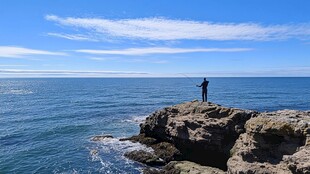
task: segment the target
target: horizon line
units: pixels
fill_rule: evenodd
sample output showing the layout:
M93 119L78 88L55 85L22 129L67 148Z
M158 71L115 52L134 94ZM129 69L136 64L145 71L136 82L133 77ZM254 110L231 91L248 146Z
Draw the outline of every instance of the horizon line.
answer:
M55 76L49 77L43 76L39 77L0 77L0 79L36 79L40 78L49 79L49 78L53 79L60 78L58 79L64 78L68 79L71 78L76 79L81 78L87 78L91 79L92 78L96 79L103 78L101 79L107 78L105 79L116 78L208 78L206 79L211 78L310 78L310 76L208 76L210 77L204 76L191 76L187 77L173 76L152 76L146 77L148 76L134 77L125 76L121 77L117 76L111 77L102 77L88 76L90 77L84 76L62 76L64 77Z

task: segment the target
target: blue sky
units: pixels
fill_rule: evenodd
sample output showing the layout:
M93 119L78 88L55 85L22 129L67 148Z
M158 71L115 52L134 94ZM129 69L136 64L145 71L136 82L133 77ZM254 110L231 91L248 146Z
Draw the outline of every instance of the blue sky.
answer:
M93 0L84 1L70 0L63 1L17 0L2 0L0 7L0 77L182 77L187 76L204 77L223 76L227 77L242 76L310 76L310 0L294 0L218 0L214 1L202 0L189 1L181 0L115 0L111 1Z

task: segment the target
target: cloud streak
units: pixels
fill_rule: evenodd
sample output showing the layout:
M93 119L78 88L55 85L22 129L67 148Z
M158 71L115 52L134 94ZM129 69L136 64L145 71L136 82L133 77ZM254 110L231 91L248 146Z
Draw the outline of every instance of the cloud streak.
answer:
M309 77L310 75L310 67L304 66L302 67L294 67L278 68L258 69L254 69L250 71L248 70L239 70L215 71L217 70L211 71L198 72L182 73L178 73L171 75L174 76L181 77L185 77L184 74L187 76L192 77L206 77L204 76L211 77Z
M1 64L0 63L0 67L24 67L29 65L14 64L3 64L5 65Z
M129 56L140 55L161 54L178 54L185 53L204 52L236 52L249 51L253 49L247 48L189 48L191 49L185 48L177 48L157 47L151 47L149 48L132 48L116 50L102 50L84 49L76 50L76 52L82 53L104 55L104 54L109 55L125 55Z
M161 18L149 18L127 19L122 19L116 20L97 18L81 18L69 17L65 18L54 15L46 15L45 19L56 23L63 26L72 27L80 29L84 29L88 32L91 32L98 37L101 37L97 39L104 40L114 38L136 39L160 41L179 40L215 40L219 41L232 40L245 40L260 41L293 39L299 39L310 40L310 23L300 24L272 25L264 25L256 23L214 23L206 21L181 20L177 20Z
M22 47L8 46L0 46L0 57L11 58L21 58L26 56L35 55L48 55L63 56L67 55L66 53L58 52L54 52L42 50L31 49Z
M95 42L100 41L92 37L87 35L77 34L72 34L56 33L47 33L48 36L52 36L66 39L80 41L93 41Z

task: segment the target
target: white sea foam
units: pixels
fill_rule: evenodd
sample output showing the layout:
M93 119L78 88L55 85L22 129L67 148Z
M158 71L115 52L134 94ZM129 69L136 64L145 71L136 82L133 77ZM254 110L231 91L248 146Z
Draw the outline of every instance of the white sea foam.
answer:
M105 138L104 140L100 142L101 146L100 145L102 151L106 152L110 152L111 150L125 153L126 152L137 150L143 150L149 152L153 152L153 149L142 144L138 143L134 143L130 141L121 141L117 138Z
M104 138L103 140L98 142L96 148L89 149L91 157L91 161L96 162L100 162L101 166L100 171L102 173L125 173L127 172L119 168L113 163L111 161L110 157L107 158L108 154L113 154L114 158L115 157L114 161L122 160L125 161L126 166L127 165L132 165L133 161L130 160L124 157L123 154L130 151L139 150L143 150L149 152L153 152L153 149L151 148L146 147L146 146L139 143L133 143L130 141L121 141L117 138ZM136 168L137 172L138 171L142 170L140 168Z
M146 119L148 116L147 115L145 116L133 116L129 119L124 120L124 122L136 123L139 124L144 123Z
M32 94L33 92L29 90L18 89L14 89L12 90L4 91L0 92L3 94L7 94L20 95Z
M122 171L121 169L115 168L114 164L110 162L110 160L106 159L106 155L111 154L117 158L113 160L124 160L126 165L130 165L134 162L124 157L124 153L136 150L142 150L153 153L155 151L151 148L139 143L134 143L130 141L120 141L119 138L104 138L103 140L98 142L96 148L89 149L91 157L91 161L98 162L100 162L101 166L100 171L104 173L109 173L109 171L113 171L115 174L115 170L117 170L117 173L126 173L126 171ZM137 167L137 171L141 170Z

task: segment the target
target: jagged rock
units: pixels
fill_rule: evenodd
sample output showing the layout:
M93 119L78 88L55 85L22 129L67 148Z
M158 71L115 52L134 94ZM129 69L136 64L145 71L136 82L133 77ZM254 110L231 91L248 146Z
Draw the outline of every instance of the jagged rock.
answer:
M91 141L103 141L108 138L113 138L113 136L111 135L97 135L93 137L92 136Z
M148 146L154 145L155 144L159 142L154 138L150 137L146 137L145 134L138 134L140 135L135 135L131 137L127 138L123 138L119 140L122 141L126 141L128 140L134 143L138 142L142 144L144 144Z
M202 166L198 164L188 161L172 161L174 162L170 162L166 167L165 165L165 170L169 172L170 171L174 172L175 171L180 171L180 174L224 174L225 172L219 169L211 167L206 166Z
M142 172L144 174L168 174L167 172L162 169L155 168L149 167L145 168L142 170ZM179 172L174 172L176 173L168 173L171 174L179 174Z
M156 166L163 165L166 163L164 161L154 154L150 152L148 152L141 150L133 150L135 151L127 152L124 155L124 156L132 160L152 166Z
M137 142L147 145L148 147L152 147L153 151L154 149L154 154L159 158L163 160L165 164L173 160L177 160L181 159L181 154L179 150L174 146L174 144L166 142L160 142L154 138L149 137L145 137L145 134L140 134L137 136L133 136L129 138L125 138L120 140L121 141L130 140L128 141Z
M143 172L145 174L224 174L225 172L219 169L211 167L206 166L202 166L198 164L188 161L173 161L168 164L162 169L148 168L144 169Z
M226 163L229 157L229 151L234 144L240 133L244 132L244 125L247 120L255 116L257 112L231 108L222 107L222 106L210 103L195 101L185 103L165 108L162 110L157 111L149 116L144 123L140 125L142 130L139 132L147 137L151 137L156 139L159 141L165 141L174 144L178 150L180 150L183 159L193 161L205 165L209 165L226 169Z
M194 101L173 106L157 111L149 116L141 126L140 134L124 140L129 140L146 144L154 149L154 153L147 158L157 160L161 158L164 164L172 160L187 160L198 163L193 165L189 162L171 162L161 169L151 168L144 169L144 173L149 174L154 174L161 173L165 174L190 173L202 173L208 171L212 173L224 171L215 169L209 170L203 166L199 166L198 164L212 166L227 170L227 173L240 174L263 174L284 173L282 174L294 173L292 174L310 173L310 112L286 110L259 114L258 112L231 108L226 108L216 104Z
M181 154L179 150L172 144L167 142L162 142L155 144L151 146L154 150L155 154L162 159L167 163L173 160L176 160L181 159Z
M283 110L275 112L263 113L258 116L258 117L250 119L246 124L246 133L242 134L236 142L234 146L231 150L232 157L227 161L228 169L228 173L256 173L260 174L267 173L284 173L282 174L291 173L310 173L310 146L309 142L310 132L310 112L305 112L290 110Z

